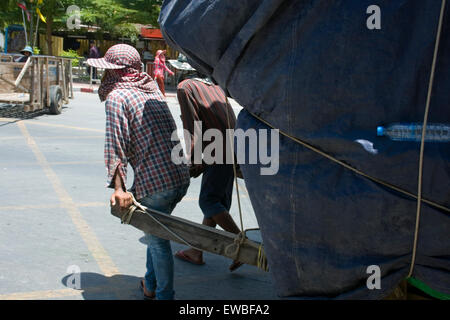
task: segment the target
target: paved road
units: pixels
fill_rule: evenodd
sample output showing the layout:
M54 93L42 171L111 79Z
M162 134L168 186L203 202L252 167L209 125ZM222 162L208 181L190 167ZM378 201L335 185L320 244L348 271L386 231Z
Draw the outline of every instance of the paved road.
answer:
M110 189L105 188L106 171L103 162L104 124L104 106L95 94L77 92L75 97L59 116L54 116L43 113L23 114L20 108L0 105L0 182L1 187L0 206L0 299L141 299L138 282L145 272L145 240L142 232L128 225L122 225L109 211ZM211 254L205 254L205 266L195 266L175 259L175 287L177 299L276 299L269 274L250 266L244 266L232 273L228 272L229 259ZM202 215L197 203L201 179L192 179L187 195L172 214L200 223ZM257 227L257 222L242 180L239 180L245 229ZM169 93L168 102L179 129L182 128L179 109L175 96ZM239 225L239 217L235 195L231 212ZM80 274L81 290L72 289L70 284L78 284L78 279L73 274ZM182 249L182 245L173 243L173 250ZM239 112L240 107L233 102L234 111ZM127 185L133 180L131 175Z

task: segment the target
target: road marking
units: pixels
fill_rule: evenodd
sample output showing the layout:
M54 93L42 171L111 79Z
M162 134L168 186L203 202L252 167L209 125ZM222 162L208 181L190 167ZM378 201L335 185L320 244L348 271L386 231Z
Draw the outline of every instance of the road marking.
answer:
M23 139L23 136L12 136L8 137L0 137L0 141L14 140Z
M27 129L24 122L18 122L17 124L38 161L51 184L62 205L68 212L72 220L81 236L98 265L105 276L109 276L120 273L119 271L97 238L95 234L88 224L83 218L75 203L66 190L56 174L53 170L43 154L38 147L34 139L32 138Z
M104 165L104 161L100 161L98 160L96 161L65 161L53 162L49 162L50 165L87 165L85 164L91 165L96 164L100 164Z
M64 208L64 205L60 203L61 204L48 204L32 205L0 206L0 211L9 211L19 210L40 209L49 209L60 208ZM76 204L75 206L79 208L94 207L104 207L109 206L109 203L97 202L87 202L89 203L84 203Z
M117 298L122 299L126 299L133 295L133 291L137 291L137 284L132 283L125 281L120 281L118 286L107 285L105 286L91 287L81 288L80 290L68 288L66 289L46 290L42 291L20 292L7 294L0 294L0 300L40 300L60 298L69 297L82 297L83 299L83 294L87 293L90 295L100 293L106 293L110 294L113 293Z
M62 289L60 290L34 291L35 292L24 292L8 294L4 294L0 295L0 300L29 300L46 299L66 297L73 296L82 296L82 291L71 289Z
M12 118L6 118L0 117L0 122L4 122L11 123L9 122L13 123L12 122L20 121L20 119Z
M98 129L81 127L64 125L60 124L54 124L50 123L42 122L41 121L37 122L33 120L20 119L10 118L1 118L0 116L0 122L4 122L13 123L13 122L30 124L34 125L43 126L55 127L60 128L70 129L83 131L87 131L105 133L104 129Z
M37 122L29 120L24 120L19 123L33 124L32 125L44 126L61 128L77 130L84 131L88 131L104 133L105 131L102 129L87 128L83 127L71 126L59 124L55 124L43 122Z
M104 139L104 135L96 135L94 136L45 136L33 137L36 139L65 139L63 140L70 139L78 140L81 139ZM23 136L12 136L8 137L0 137L0 141L15 140L23 139Z
M32 205L34 204L26 205L3 206L0 206L0 211L13 211L30 210L37 209L35 210L44 209L50 209L65 208L65 204L59 203L61 204L44 204ZM105 207L109 207L109 202L89 202L83 203L73 205L79 208L86 208ZM197 197L184 197L180 202L190 202L197 201L200 199Z
M104 164L104 161L100 161L96 160L98 161L63 161L49 162L49 165L53 166L66 165L87 165ZM34 162L10 163L12 162L0 162L0 167L6 168L14 168L20 166L34 166L39 165L38 163Z
M95 161L65 161L53 162L49 162L50 165L84 165L89 164L87 165L100 164L104 165L104 161L100 161L99 160Z
M60 203L58 204L41 204L35 205L37 204L24 205L4 206L0 206L0 211L17 211L35 209L39 210L40 209L47 209L66 208L65 204ZM105 207L109 207L109 202L89 202L85 203L74 204L75 207L80 208L86 208ZM190 202L197 201L200 199L197 197L184 197L180 202Z

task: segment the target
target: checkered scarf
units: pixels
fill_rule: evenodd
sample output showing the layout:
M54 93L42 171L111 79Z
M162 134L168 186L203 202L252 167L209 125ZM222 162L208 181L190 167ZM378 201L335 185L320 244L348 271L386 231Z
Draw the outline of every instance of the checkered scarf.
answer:
M121 69L107 69L101 83L98 92L101 102L105 101L110 92L116 89L131 89L131 88L150 93L155 92L159 89L154 81L146 72L140 72L141 66L140 56L136 49L126 44L119 44L111 47L105 54L104 59L108 62L120 66L126 66Z

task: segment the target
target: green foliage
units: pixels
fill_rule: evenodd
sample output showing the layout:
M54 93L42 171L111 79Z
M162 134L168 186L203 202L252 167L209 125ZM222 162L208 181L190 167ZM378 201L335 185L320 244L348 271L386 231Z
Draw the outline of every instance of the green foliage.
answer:
M17 6L17 1L13 0L1 0L0 3L0 27L3 29L12 24L22 24L22 13L21 9Z
M131 42L136 42L138 39L139 32L133 24L128 23L124 23L116 26L113 33L119 37L130 38Z
M40 49L37 47L33 47L33 54L35 55L39 55L40 53Z
M140 24L158 26L157 20L159 15L162 0L45 0L39 7L41 12L47 20L47 25L41 21L40 24L40 29L45 29L48 25L53 30L67 30L66 22L69 17L66 13L67 8L71 5L77 5L81 10L81 24L99 27L101 31L96 34L100 39L103 33L109 33L112 37L119 38L124 37L129 38L133 41L137 40L139 32L132 24ZM5 27L11 24L22 24L22 11L17 5L17 0L0 0L0 27ZM35 9L37 5L37 0L19 0L24 1L33 18L33 23L36 24L36 14ZM81 33L86 31L84 29L71 31L71 33Z
M143 24L150 24L158 28L158 18L160 11L160 7L163 1L161 0L115 0L118 4L131 10L133 10L131 18L133 20L127 22L131 22Z
M70 49L66 51L62 51L60 54L60 56L70 58L72 58L72 65L73 67L77 67L79 64L79 59L84 58L78 55L78 53L74 50Z
M136 42L139 31L131 24L150 24L156 26L162 0L135 0L131 1L125 0L96 0L81 7L81 20L83 24L94 25L100 27L103 32L107 32L113 37L124 37L129 38Z

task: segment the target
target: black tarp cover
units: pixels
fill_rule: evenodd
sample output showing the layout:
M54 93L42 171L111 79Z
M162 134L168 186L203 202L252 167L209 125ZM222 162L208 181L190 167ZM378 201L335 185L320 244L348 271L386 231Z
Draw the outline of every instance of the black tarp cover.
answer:
M186 55L192 66L213 77L244 109L239 115L237 128L269 128L249 114L247 110L259 116L277 128L378 179L383 180L417 195L420 142L396 142L376 135L377 126L399 122L419 123L423 121L438 24L442 2L438 0L378 0L291 0L190 1L173 0L164 2L160 17L161 30L169 44ZM278 295L305 298L343 298L376 299L385 297L408 273L411 262L416 216L416 200L362 177L281 135L279 173L273 176L261 176L260 165L240 165L260 227L271 272ZM450 294L450 214L422 203L416 259L413 277L440 293ZM450 208L450 143L426 143L424 151L423 197L446 207ZM450 124L450 7L446 4L428 122ZM382 274L381 289L369 290L366 285L369 265L379 265ZM366 10L375 3L380 9L381 29L368 29L367 20L372 16Z

